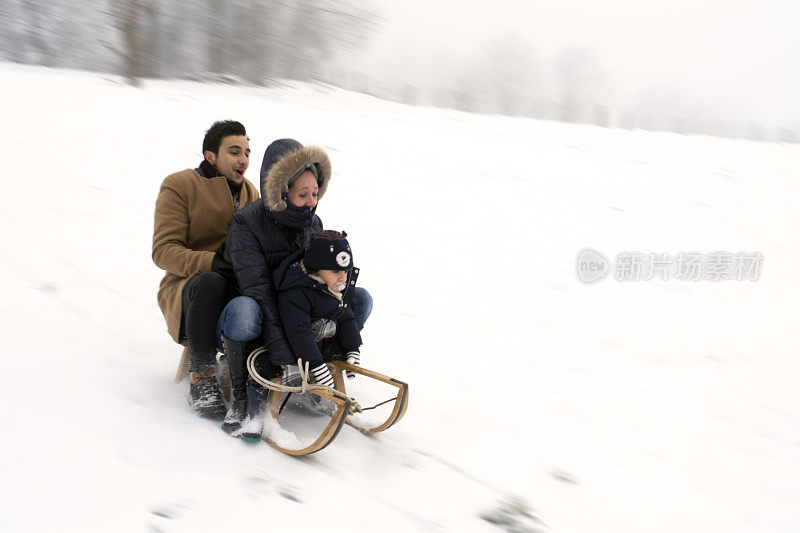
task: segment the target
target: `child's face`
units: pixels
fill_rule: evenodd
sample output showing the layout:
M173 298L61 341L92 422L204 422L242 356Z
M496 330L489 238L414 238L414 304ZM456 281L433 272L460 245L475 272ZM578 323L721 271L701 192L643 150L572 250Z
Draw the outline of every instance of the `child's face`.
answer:
M329 289L333 290L342 291L347 280L347 271L319 270L318 274L323 280ZM335 287L340 283L343 285L339 288Z

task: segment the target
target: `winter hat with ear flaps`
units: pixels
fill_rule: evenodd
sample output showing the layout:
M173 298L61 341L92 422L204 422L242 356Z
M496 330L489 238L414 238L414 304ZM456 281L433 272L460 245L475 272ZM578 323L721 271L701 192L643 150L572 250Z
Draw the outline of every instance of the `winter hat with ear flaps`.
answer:
M269 210L277 212L284 211L287 206L284 195L288 188L290 183L306 170L311 171L316 178L319 189L317 200L321 199L325 192L331 177L331 163L329 157L322 148L315 146L305 146L293 139L280 139L271 143L266 150L263 158L260 175L260 186L263 205Z
M316 234L311 240L306 248L303 263L307 270L312 271L324 270L341 271L350 271L353 267L352 253L348 242L346 239L346 233L331 230L327 230Z

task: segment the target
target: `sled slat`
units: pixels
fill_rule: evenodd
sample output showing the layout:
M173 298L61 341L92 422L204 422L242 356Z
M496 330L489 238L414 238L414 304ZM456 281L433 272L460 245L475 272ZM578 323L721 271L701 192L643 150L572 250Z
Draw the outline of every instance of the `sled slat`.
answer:
M184 347L183 351L178 367L174 380L176 384L181 381L189 375L189 363L190 359L188 347Z

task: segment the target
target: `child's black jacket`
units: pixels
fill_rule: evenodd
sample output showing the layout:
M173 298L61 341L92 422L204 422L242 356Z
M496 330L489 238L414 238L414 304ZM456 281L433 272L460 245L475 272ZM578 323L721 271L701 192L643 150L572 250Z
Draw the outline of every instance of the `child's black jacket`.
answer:
M329 291L326 285L315 280L303 271L300 262L304 250L299 250L287 258L275 271L274 278L278 299L278 307L287 339L296 356L308 361L312 367L322 363L323 357L310 329L311 321L322 318L334 320L337 324L336 342L344 353L358 349L362 343L358 325L352 311L353 294L359 270L355 267L349 272L346 285L341 301Z

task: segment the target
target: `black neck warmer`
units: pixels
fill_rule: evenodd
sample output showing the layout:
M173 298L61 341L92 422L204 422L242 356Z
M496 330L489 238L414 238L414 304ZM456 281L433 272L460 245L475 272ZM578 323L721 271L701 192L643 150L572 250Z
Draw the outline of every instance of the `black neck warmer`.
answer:
M218 172L216 168L210 163L204 159L201 163L199 167L199 173L207 178L212 178L218 176Z
M207 178L212 178L220 176L217 169L210 163L204 159L198 168L198 172L203 176ZM229 187L231 191L232 195L237 196L241 192L242 183L237 184L227 180Z
M287 208L283 211L270 211L274 219L283 226L295 229L303 229L311 224L311 220L315 212L315 208L301 207L296 207L287 203Z

